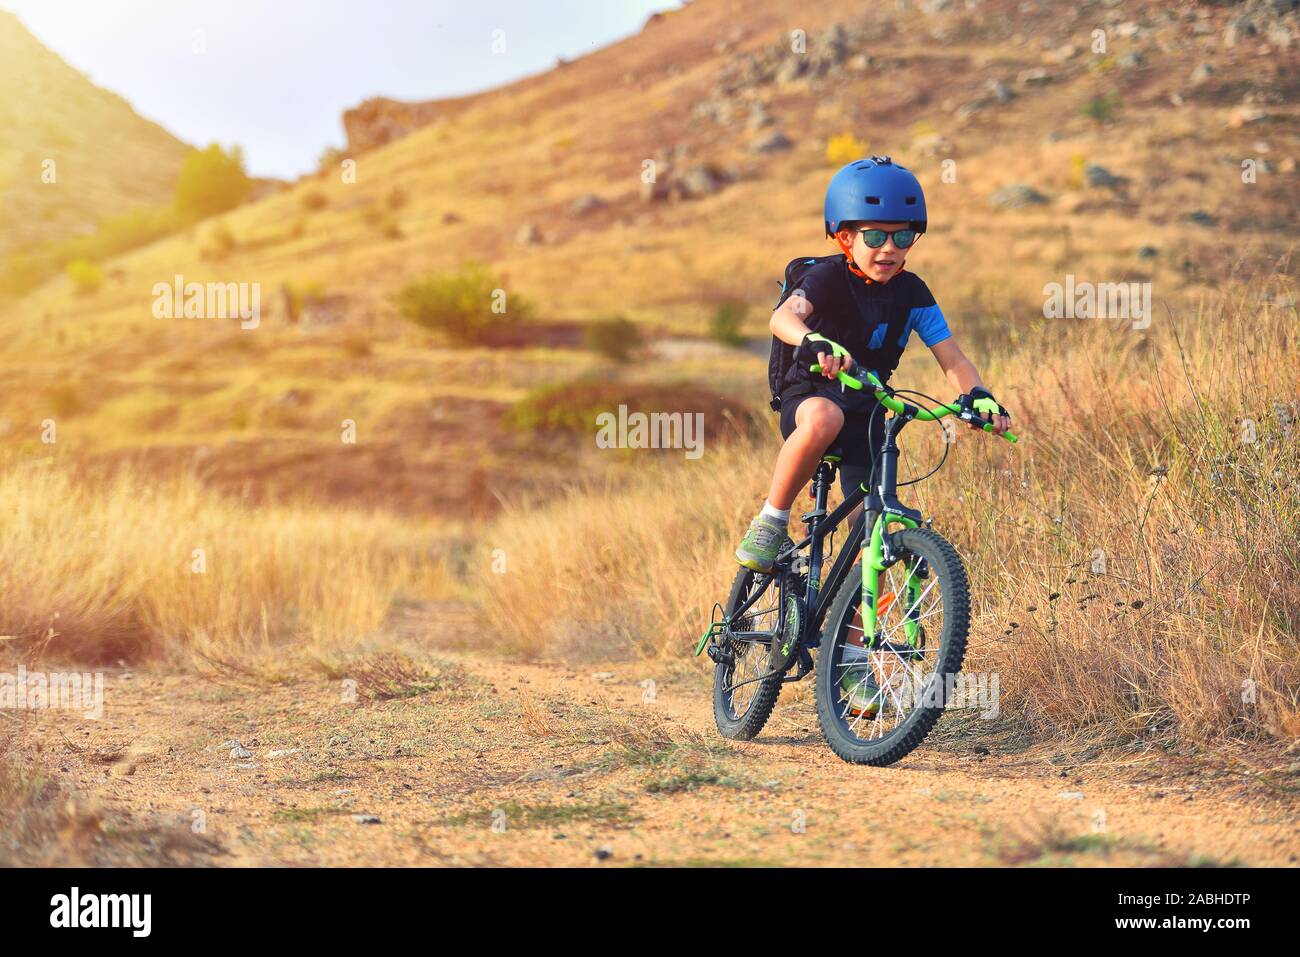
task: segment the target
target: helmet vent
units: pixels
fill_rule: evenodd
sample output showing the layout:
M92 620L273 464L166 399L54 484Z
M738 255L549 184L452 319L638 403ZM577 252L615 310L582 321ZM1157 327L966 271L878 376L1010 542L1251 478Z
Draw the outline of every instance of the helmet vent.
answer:
M916 205L917 199L915 196L906 196L905 199L905 204L911 206Z
M866 196L865 199L866 203L873 205L880 205L880 198L877 196Z

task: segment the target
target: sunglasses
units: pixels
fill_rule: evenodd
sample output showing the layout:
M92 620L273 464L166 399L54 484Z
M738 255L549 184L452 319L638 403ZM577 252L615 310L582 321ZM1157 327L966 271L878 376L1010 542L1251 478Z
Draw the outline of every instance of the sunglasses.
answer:
M919 234L916 230L908 228L891 231L876 229L862 229L858 230L862 236L865 243L868 247L874 249L882 247L885 243L887 238L892 238L894 245L901 249L909 248L915 241Z

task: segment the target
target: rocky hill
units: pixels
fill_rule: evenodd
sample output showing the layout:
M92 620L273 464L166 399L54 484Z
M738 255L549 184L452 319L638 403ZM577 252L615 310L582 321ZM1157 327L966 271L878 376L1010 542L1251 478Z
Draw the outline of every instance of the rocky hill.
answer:
M187 146L158 125L139 116L124 99L97 86L36 40L13 14L0 10L0 191L0 256L29 244L89 232L101 217L169 200Z

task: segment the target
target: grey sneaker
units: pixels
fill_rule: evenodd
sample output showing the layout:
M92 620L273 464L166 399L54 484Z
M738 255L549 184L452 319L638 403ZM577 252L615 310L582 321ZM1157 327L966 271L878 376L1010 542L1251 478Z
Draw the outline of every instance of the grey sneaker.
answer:
M751 523L749 529L735 553L738 562L743 566L752 570L765 573L771 571L775 560L783 544L787 539L787 525L774 518L760 513Z
M862 715L874 718L881 710L883 695L876 682L870 662L870 653L860 646L845 643L841 652L841 663L843 671L838 683L843 696L841 704L850 716L856 717Z

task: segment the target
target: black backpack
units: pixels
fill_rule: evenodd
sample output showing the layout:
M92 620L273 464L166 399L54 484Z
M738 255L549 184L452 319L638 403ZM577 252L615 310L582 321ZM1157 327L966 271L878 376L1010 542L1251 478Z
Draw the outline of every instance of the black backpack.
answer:
M774 411L779 411L781 406L781 391L790 384L785 381L793 360L794 348L773 335L770 348L768 375L771 396L770 405ZM800 257L790 261L786 267L784 279L781 283L781 292L777 301L773 307L773 311L779 308L799 286L803 276L813 266L823 262L842 259L843 253L819 257Z
M881 293L885 298L881 304L885 309L888 325L881 347L854 356L855 362L861 362L876 372L885 382L897 366L903 350L898 341L905 327L909 310L897 301L901 289L896 278L888 290ZM770 350L768 375L771 398L770 405L775 412L781 409L781 393L792 387L791 371L795 349L773 335ZM805 274L816 265L829 261L842 262L844 258L842 253L819 257L798 257L787 265L780 295L772 310L779 308L799 286ZM866 290L864 285L850 283L855 299ZM808 375L809 391L813 390L813 379Z

